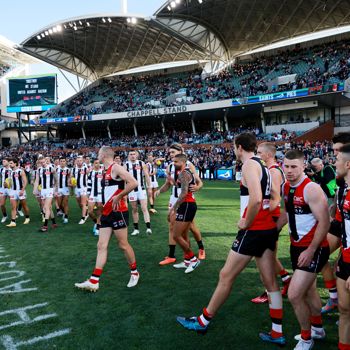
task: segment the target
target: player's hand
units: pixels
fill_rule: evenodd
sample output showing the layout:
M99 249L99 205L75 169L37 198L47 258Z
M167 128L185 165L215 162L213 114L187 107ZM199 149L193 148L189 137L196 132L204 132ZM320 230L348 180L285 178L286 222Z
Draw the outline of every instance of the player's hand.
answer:
M158 197L160 194L160 190L157 190L154 195L156 196L154 197Z
M113 197L112 202L112 207L113 211L117 211L119 208L119 206L121 198L117 195L118 196Z
M152 198L153 196L153 192L151 188L149 188L148 190L147 188L147 193L149 198Z
M24 190L20 190L19 192L19 196L23 196L24 192Z
M167 176L167 181L171 184L169 185L174 185L175 184L174 180L171 176Z
M175 221L176 215L176 211L174 209L170 209L169 213L168 214L168 222L170 223Z
M345 284L346 290L347 288L350 292L350 277L346 280Z
M301 253L298 259L298 267L306 267L310 266L312 260L316 250L310 247Z
M197 192L199 191L201 187L196 184L193 184L189 186L190 193L191 192Z
M238 223L238 228L242 230L246 229L248 226L246 222L246 219L242 218L241 218Z

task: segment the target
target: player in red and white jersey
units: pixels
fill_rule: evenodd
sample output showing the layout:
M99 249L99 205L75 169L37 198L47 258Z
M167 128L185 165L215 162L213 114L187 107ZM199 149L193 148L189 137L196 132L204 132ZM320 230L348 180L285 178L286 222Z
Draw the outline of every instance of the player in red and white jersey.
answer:
M272 180L272 189L276 190L276 193L274 193L274 200L270 202L270 209L273 219L277 222L280 215L280 208L281 192L282 186L285 182L285 177L284 173L282 169L275 161L276 150L276 146L271 143L265 142L258 145L257 155L264 161L270 172ZM283 286L282 292L282 296L286 296L288 290L290 279L290 275L284 268L279 260L276 255L276 275L280 276L282 280ZM257 297L251 300L254 303L264 303L268 302L268 299L266 291L264 293ZM276 251L277 255L277 248Z
M133 287L137 285L139 278L134 251L128 241L128 216L127 195L138 185L136 179L121 166L113 162L114 152L112 148L104 146L100 149L98 157L99 161L104 165L105 171L102 183L102 198L103 206L99 233L99 237L96 264L90 279L84 282L75 284L76 288L88 290L95 292L99 289L99 280L107 260L108 245L113 232L118 241L119 248L123 251L131 270L131 276L127 287Z
M341 239L341 255L339 259L336 272L337 280L338 299L339 303L338 306L340 315L339 322L339 337L338 350L350 350L350 266L350 186L350 144L346 144L339 149L336 162L336 169L337 175L345 180L344 187L339 189L336 196L337 200L337 205L335 218L331 225L333 228L333 232L337 231L338 235Z
M309 179L304 173L304 153L298 150L291 150L286 153L284 160L284 169L287 180L283 187L283 194L285 205L285 211L281 215L277 223L278 230L282 228L288 222L291 244L290 250L292 266L294 272L289 287L288 296L297 317L302 333L295 338L300 341L296 344L295 350L307 350L313 348L313 338L317 339L324 338L325 334L322 324L321 310L322 304L316 286L316 277L327 262L329 257L329 245L326 237L330 224L327 201L324 193L320 186Z
M275 257L274 252L278 235L276 225L270 212L271 182L271 175L260 159L254 156L257 142L254 134L245 133L237 136L234 141L236 158L243 163L241 187L241 218L238 223L239 231L227 258L226 262L220 273L220 278L216 289L208 305L200 316L188 318L178 317L178 322L186 328L200 332L205 332L212 318L229 297L234 283L236 279L254 257L269 295L269 306L272 323L272 329L270 333L260 333L260 337L263 341L270 342L280 345L285 345L286 341L282 331L282 298L275 274Z
M1 180L0 189L0 205L3 217L2 216L1 223L2 223L6 222L7 218L6 203L6 199L9 198L9 189L5 187L6 180L10 177L11 170L9 166L8 158L4 158L2 161L2 167L0 170L0 182Z

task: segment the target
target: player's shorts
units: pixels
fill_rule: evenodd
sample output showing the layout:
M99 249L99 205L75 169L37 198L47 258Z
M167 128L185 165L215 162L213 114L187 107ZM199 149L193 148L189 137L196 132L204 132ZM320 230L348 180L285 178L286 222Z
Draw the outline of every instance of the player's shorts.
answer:
M70 192L70 191L68 187L64 187L62 188L58 188L57 195L57 197L65 196L69 196Z
M83 187L85 188L79 188L75 187L74 192L76 197L78 198L82 196L87 196L87 188Z
M7 188L1 187L0 190L0 196L7 197L11 196L10 195L10 190Z
M307 267L298 267L298 260L301 253L307 249L307 247L299 247L291 245L290 248L290 253L293 271L297 269L298 270L300 270L312 273L319 273L323 268L328 261L330 253L330 250L328 246L326 247L321 247L317 249L311 262L309 266Z
M101 224L100 223L100 228L112 228L113 230L117 230L125 228L129 227L128 226L129 220L129 216L128 211L122 212L117 212L113 211L108 215L102 215L100 220Z
M176 212L176 221L183 222L191 222L193 221L197 210L197 206L195 202L183 202L179 207Z
M257 257L261 257L268 248L272 251L275 251L276 247L276 243L278 239L278 233L276 228L272 229L266 230L239 230L236 237L235 241L233 242L232 249L235 252L244 255Z
M54 189L52 188L50 189L41 189L40 193L41 195L41 199L52 198L54 197Z
M22 195L20 195L20 191L16 190L10 190L10 199L17 200L22 200L26 199L26 191L24 191Z
M152 180L151 185L152 190L154 188L158 188L159 186L157 180L153 181Z
M341 222L338 221L334 219L335 220L332 220L329 231L329 233L337 237L337 238L341 238L342 235L341 224L342 226Z
M340 258L339 258L337 267L336 272L336 276L341 279L346 281L350 276L350 263L348 263L344 262L342 254Z
M142 189L138 189L138 191L132 191L128 194L128 198L130 202L137 201L139 201L147 199L146 190Z
M236 172L235 176L235 180L237 181L241 181L242 177L242 172L238 171L240 172Z
M168 209L170 210L174 205L178 199L179 198L177 198L172 195L171 195L169 200Z
M102 196L101 194L97 196L91 196L91 194L88 200L90 203L102 203Z

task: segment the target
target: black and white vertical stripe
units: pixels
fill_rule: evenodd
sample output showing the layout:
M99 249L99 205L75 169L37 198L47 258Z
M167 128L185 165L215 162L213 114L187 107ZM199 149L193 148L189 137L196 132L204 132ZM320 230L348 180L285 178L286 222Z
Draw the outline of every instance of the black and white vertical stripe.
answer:
M77 187L78 189L82 188L86 188L87 186L88 171L88 167L84 164L81 168L76 167L74 168L72 173L73 177L77 180Z
M98 170L93 170L89 173L88 178L88 194L94 197L96 197L102 194L102 182L104 170L102 168Z

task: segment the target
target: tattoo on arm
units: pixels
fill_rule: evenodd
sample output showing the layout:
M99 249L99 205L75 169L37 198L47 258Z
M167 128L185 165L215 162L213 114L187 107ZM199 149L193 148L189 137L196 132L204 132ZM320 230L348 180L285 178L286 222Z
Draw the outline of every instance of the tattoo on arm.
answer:
M187 195L188 193L188 189L191 179L190 175L186 172L187 173L180 173L178 179L181 183L181 192L176 203L174 204L174 208L175 210L180 206Z

